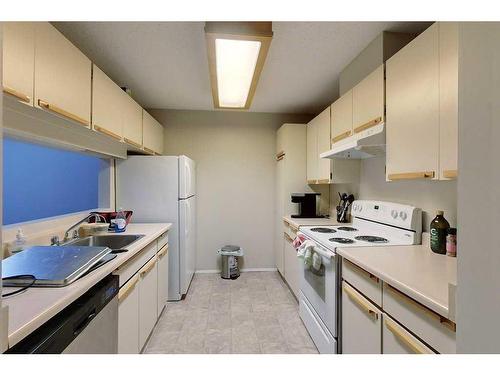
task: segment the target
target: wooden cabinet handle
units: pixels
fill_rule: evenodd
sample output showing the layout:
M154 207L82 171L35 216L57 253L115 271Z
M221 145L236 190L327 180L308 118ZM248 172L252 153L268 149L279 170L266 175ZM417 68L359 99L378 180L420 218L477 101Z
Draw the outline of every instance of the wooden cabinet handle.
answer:
M280 151L280 152L276 154L276 160L278 161L282 160L285 156L285 152L284 151Z
M388 284L384 283L384 287L396 297L402 300L408 304L419 310L431 318L437 321L452 332L456 332L456 324L450 320L438 314L424 306Z
M454 179L452 178L457 178L458 174L458 171L456 170L444 170L443 173L443 177L445 178Z
M133 289L138 282L139 280L139 276L140 275L136 274L121 288L120 289L118 295L118 301L121 301L127 297Z
M394 322L388 319L384 319L386 327L402 342L410 349L415 353L420 354L428 354L429 352L425 350L424 345L420 344L406 332Z
M399 173L393 174L389 174L388 177L389 180L400 180L421 179L431 179L435 177L435 172L433 171L425 171L421 172Z
M160 259L167 253L169 248L168 244L164 245L166 246L163 246L157 254Z
M358 133L377 125L381 123L382 121L382 117L377 117L377 118L370 121L354 128L354 133Z
M318 182L316 183L321 184L328 184L332 181L329 179L320 179L316 181Z
M352 130L350 130L336 136L332 138L331 142L334 143L344 139L352 135Z
M342 287L343 290L353 302L355 302L359 307L365 311L376 320L378 320L378 313L374 310L372 308L364 299L365 298L360 297L357 292L355 292L352 288L348 286L344 283Z
M129 144L138 148L142 148L142 145L132 140L129 140L131 139L125 137L124 140L127 144Z
M38 101L38 105L42 108L74 121L80 124L88 127L90 122L78 116L66 111L63 109L49 103L40 99Z
M379 278L372 274L355 264L351 262L346 259L344 259L344 260L348 266L352 268L353 271L359 273L368 278L376 283L378 283L380 282Z
M97 125L93 125L94 129L95 130L99 132L112 137L116 139L121 141L122 139L123 138L119 135L115 133Z
M142 277L152 270L157 261L157 256L155 255L150 261L143 266L143 268L139 270L139 273L141 276Z
M3 88L3 92L16 98L21 101L26 103L30 103L31 98L29 96L22 93L16 90L9 87L4 86Z
M145 152L150 154L151 155L155 155L155 153L152 149L145 147L144 146L144 150Z
M291 242L289 243L293 242L293 239L287 234L289 233L284 233L284 237L286 241Z

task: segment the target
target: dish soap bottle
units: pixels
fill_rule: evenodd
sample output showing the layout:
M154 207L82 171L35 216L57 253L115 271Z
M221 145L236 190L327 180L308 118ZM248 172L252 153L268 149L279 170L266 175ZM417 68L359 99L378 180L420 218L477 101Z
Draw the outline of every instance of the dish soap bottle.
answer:
M26 243L26 238L21 228L18 228L16 235L16 238L13 244L12 253L12 254L17 253L23 250L24 250Z
M437 215L430 224L430 246L432 251L436 253L442 254L446 254L446 240L447 232L450 227L449 223L444 217L444 212L439 209L436 213Z

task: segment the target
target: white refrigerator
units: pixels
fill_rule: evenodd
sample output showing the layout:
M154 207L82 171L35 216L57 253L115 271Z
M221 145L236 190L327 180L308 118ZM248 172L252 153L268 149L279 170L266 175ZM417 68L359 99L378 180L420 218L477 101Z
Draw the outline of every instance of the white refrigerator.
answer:
M165 222L172 223L172 227L169 232L169 272L168 299L173 301L181 299L186 294L195 271L196 259L196 191L195 162L186 156L130 156L125 160L119 160L116 164L116 207L133 211L132 222L143 223Z

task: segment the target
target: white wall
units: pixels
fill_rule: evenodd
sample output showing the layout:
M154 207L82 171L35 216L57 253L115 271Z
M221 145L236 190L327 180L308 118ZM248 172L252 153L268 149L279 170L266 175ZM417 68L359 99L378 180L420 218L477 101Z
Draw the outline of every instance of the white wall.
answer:
M500 247L498 243L498 235L500 219L500 160L499 156L500 130L500 23L462 23L460 27L459 52L459 143L458 220L460 224L458 236L457 340L457 352L462 353L500 353L500 296Z
M343 192L345 191L353 193L357 199L364 199L388 201L416 206L423 209L423 231L429 231L429 223L435 216L435 211L439 209L445 211L445 216L452 226L456 226L457 206L456 181L400 181L386 182L385 175L385 157L378 157L376 158L366 159L361 162L360 185L340 185L334 186L331 190L332 211L334 211L338 196L337 191Z
M219 258L216 254L216 250L226 244L235 244L241 246L245 252L243 267L247 269L258 268L276 268L273 249L274 229L274 218L276 131L284 122L308 122L309 116L220 111L199 111L151 110L152 115L165 125L165 154L171 155L186 154L197 162L197 215L198 221L197 270L214 270L219 268Z

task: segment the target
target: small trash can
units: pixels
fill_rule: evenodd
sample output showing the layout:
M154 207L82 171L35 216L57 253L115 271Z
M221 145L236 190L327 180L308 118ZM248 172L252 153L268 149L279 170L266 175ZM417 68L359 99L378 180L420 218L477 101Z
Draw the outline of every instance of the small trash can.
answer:
M238 246L231 245L227 245L218 250L218 252L221 256L221 278L226 279L237 279L240 275L237 258L243 256L243 250Z

